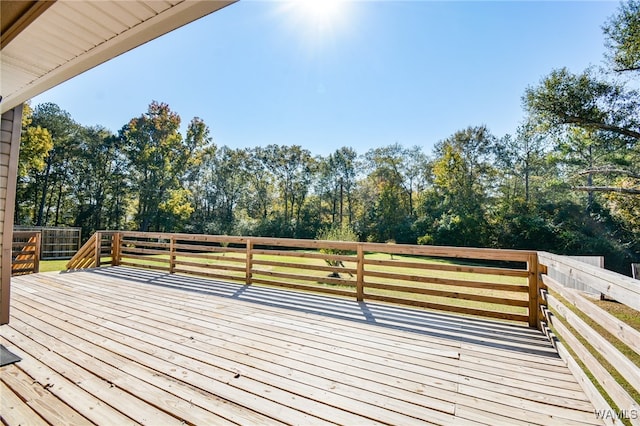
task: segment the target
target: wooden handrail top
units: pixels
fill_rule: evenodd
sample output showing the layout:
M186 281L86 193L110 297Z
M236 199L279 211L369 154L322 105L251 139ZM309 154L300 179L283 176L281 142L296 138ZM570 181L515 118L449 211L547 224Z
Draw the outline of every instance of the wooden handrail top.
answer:
M356 251L358 246L362 246L364 252L381 252L393 254L419 255L437 257L516 262L527 262L531 254L535 255L536 251L481 248L471 248L463 247L396 244L361 242L352 242L321 240L262 237L195 234L128 231L119 231L126 243L126 238L143 238L168 240L172 238L176 241L190 241L237 244L244 245L250 240L256 246L271 246L310 249L331 249L351 251ZM117 231L99 231L103 233L113 234Z

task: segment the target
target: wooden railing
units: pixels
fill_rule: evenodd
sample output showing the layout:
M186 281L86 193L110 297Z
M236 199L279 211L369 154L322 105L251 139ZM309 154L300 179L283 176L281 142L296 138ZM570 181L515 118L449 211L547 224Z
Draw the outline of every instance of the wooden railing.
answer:
M580 383L597 410L594 414L608 424L640 424L640 362L628 354L640 355L640 332L603 310L574 288L566 287L559 282L579 283L640 312L640 282L570 258L543 252L288 239L135 232L97 232L69 263L68 269L80 269L108 264L147 268L168 272L202 276L249 285L258 284L351 297L359 301L374 300L507 320L524 322L545 332Z
M583 387L602 416L613 424L623 419L633 425L640 425L640 367L628 354L640 355L640 332L602 309L585 297L582 292L564 286L550 276L550 271L577 281L640 312L640 282L566 257L545 253L539 253L541 276L541 312L543 320L541 327L547 334L576 377L580 379ZM617 408L612 408L586 375L585 370L589 372Z
M69 270L95 267L105 264L148 268L167 272L195 275L248 284L268 285L356 298L360 301L375 300L529 323L535 327L538 320L537 298L538 290L536 252L525 251L326 241L272 238L129 232L96 232L67 265ZM458 259L454 264L447 259Z
M104 231L100 231L94 233L89 239L68 262L66 266L66 270L77 270L89 268L99 267L106 264L113 265L117 265L118 257L117 255L118 249L119 238L114 237L121 234L116 232Z
M40 255L41 245L41 233L33 231L14 231L12 245L12 266L11 271L12 275L22 275L35 273L39 272Z

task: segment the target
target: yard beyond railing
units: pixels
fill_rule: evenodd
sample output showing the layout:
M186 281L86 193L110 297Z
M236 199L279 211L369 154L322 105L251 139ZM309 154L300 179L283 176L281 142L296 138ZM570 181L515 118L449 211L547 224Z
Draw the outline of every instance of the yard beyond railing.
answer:
M564 286L553 277L582 285L632 308L632 312L640 311L640 282L569 258L544 252L290 239L135 232L105 232L95 233L66 266L70 270L98 267L104 264L147 268L168 272L202 276L249 285L258 284L351 297L359 301L379 301L527 323L544 331L578 379L596 408L595 415L608 424L640 425L640 332L592 303L580 291Z
M68 264L67 269L79 269L107 264L148 268L162 271L202 276L247 284L261 284L356 298L360 301L374 300L508 320L527 322L532 326L537 325L537 261L535 252L525 251L328 241L270 238L134 232L97 232ZM446 259L457 259L456 264Z

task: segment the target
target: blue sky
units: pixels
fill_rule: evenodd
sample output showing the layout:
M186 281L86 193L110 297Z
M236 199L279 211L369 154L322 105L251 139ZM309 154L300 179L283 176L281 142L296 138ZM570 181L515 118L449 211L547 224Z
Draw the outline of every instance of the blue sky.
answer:
M572 1L502 1L444 2L422 1L362 1L341 3L327 16L317 16L299 5L281 2L243 0L116 58L54 88L33 99L32 104L55 102L82 125L102 125L115 133L132 118L143 114L152 100L168 103L182 118L184 125L195 115L206 121L216 144L237 148L271 144L301 145L315 154L326 155L343 146L353 147L358 153L397 142L407 147L419 145L428 153L435 143L468 126L486 124L495 136L513 133L524 116L520 100L527 86L535 85L553 69L565 66L574 72L603 64L604 41L601 26L618 8L618 2Z

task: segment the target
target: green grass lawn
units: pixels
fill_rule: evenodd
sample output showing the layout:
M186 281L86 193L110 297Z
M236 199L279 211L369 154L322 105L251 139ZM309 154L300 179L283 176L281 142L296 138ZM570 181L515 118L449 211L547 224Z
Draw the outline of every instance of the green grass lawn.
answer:
M40 272L47 272L62 271L66 270L66 265L69 260L40 260Z

